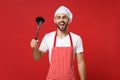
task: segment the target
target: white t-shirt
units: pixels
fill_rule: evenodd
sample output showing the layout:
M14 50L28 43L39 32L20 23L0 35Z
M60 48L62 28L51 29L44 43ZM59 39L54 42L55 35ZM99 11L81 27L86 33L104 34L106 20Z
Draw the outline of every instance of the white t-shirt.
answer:
M56 31L54 31L49 33L48 33L44 36L40 45L39 50L44 51L42 52L47 52L48 49L49 51L49 61L51 64L51 59L52 55L51 52L53 47L55 35L56 33ZM77 53L83 52L83 47L82 40L80 36L71 32L70 33L71 36L74 49L74 53L79 54ZM69 35L65 36L65 37L61 39L57 37L56 38L56 47L70 47L71 46L70 39Z

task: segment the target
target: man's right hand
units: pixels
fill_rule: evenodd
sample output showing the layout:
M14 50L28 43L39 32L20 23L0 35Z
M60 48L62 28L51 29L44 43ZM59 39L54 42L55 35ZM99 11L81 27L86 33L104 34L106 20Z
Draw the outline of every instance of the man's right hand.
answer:
M30 43L31 48L33 48L33 56L35 60L35 61L39 61L39 59L43 56L45 52L43 52L38 49L38 45L39 41L35 39L32 39Z
M38 48L38 42L40 41L33 39L32 39L30 44L31 48L35 49Z

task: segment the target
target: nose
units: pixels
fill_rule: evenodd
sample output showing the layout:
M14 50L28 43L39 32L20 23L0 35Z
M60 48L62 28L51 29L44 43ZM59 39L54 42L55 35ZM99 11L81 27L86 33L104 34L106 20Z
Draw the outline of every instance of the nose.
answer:
M60 21L63 21L63 18L60 18Z

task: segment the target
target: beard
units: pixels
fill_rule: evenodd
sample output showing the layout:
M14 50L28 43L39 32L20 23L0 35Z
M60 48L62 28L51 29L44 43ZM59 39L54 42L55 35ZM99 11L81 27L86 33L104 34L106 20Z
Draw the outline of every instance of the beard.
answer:
M66 23L63 21L60 22L56 24L59 30L62 31L66 31L67 29L68 23Z

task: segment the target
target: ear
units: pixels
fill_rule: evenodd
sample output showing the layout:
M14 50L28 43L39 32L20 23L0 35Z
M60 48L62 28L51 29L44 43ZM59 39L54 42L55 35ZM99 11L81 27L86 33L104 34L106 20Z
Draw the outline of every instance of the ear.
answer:
M70 18L69 19L68 23L70 24L72 21Z
M55 17L54 19L54 23L56 23Z

